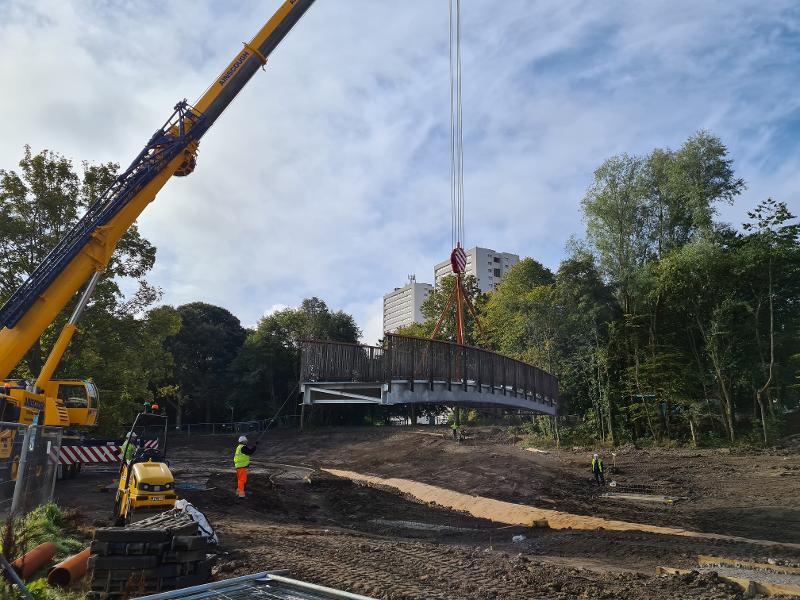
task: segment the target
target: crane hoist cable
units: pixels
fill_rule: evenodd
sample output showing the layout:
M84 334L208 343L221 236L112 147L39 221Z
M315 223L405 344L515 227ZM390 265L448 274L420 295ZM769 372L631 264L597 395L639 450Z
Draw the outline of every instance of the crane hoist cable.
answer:
M462 72L461 43L461 0L449 0L449 64L450 86L450 141L451 163L450 195L451 205L451 240L453 247L451 255L451 265L455 280L452 291L432 332L431 339L435 339L443 325L452 307L455 313L454 337L457 344L466 344L464 309L468 309L478 330L483 334L476 310L464 287L464 276L468 260L464 249L465 231L463 133ZM456 363L457 372L462 367Z
M451 239L453 247L463 246L465 234L464 204L463 147L462 61L461 56L461 0L449 0L449 27L450 115L451 184L451 216L452 220Z

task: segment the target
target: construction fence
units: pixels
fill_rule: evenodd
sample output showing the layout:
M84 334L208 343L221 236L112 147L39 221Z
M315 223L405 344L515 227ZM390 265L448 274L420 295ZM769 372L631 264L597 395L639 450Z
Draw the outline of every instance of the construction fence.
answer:
M0 518L5 518L11 514L20 515L52 500L54 487L57 476L62 435L62 428L33 425L29 426L16 423L0 422Z
M172 437L219 436L237 436L263 432L268 429L296 428L299 424L299 415L286 415L273 419L267 419L246 421L197 423L177 425L169 425L167 434ZM137 427L137 434L142 435L157 435L163 432L163 427L154 425ZM127 430L120 430L118 438L123 439Z

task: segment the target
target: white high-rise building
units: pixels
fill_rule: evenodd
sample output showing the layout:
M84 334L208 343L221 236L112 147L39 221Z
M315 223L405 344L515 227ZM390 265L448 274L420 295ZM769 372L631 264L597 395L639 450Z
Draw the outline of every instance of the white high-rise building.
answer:
M517 255L485 248L474 247L466 252L467 260L465 274L474 276L482 293L494 291L507 271L519 262L519 256ZM442 278L453 274L450 259L437 264L434 268L435 284L438 286Z
M395 289L383 297L383 326L384 332L390 333L395 331L400 327L423 322L424 318L421 311L422 303L434 289L431 284L416 282L415 276L411 275L409 279L409 283L403 287Z

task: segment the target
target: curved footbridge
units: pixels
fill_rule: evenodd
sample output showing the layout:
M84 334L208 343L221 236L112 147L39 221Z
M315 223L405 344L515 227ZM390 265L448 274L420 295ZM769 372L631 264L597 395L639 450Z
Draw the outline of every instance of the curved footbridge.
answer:
M532 365L490 351L443 341L387 334L382 347L323 341L307 341L302 343L301 376L301 389L304 405L365 403L378 405L439 404L497 407L549 415L556 415L558 399L558 380L550 374Z

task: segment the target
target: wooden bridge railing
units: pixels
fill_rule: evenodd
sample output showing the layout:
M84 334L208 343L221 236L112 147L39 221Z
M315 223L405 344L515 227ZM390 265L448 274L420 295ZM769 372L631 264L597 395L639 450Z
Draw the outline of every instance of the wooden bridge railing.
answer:
M520 396L551 405L558 402L558 381L554 376L530 364L483 349L442 341L390 334L386 334L383 347L324 341L307 341L302 343L301 380L308 382L380 382L388 385L391 392L392 383L405 382L413 392L415 386L426 385L433 389L435 384L446 383L448 390L461 388L494 394Z

